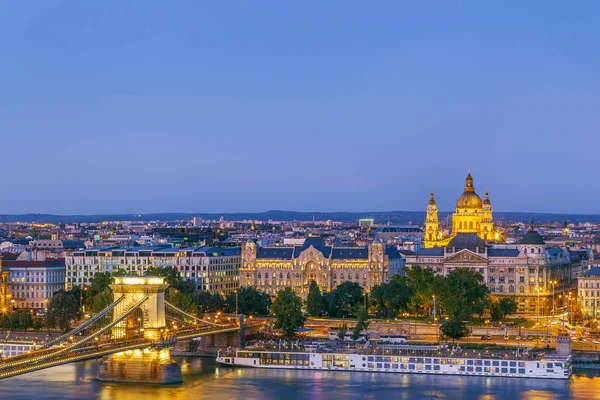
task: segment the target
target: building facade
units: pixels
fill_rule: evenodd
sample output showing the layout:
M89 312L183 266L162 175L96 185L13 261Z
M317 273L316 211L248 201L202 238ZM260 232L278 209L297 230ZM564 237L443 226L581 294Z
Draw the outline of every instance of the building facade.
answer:
M47 258L43 261L5 261L2 265L2 271L8 273L11 308L25 308L39 310L46 310L48 303L54 294L65 287L65 260L60 258L56 259Z
M547 248L541 236L535 230L530 230L518 244L488 244L475 233L457 233L445 247L427 248L406 256L406 267L418 266L431 268L438 274L445 275L457 268L470 268L481 274L492 295L513 297L518 305L518 313L539 314L549 313L552 309L551 298L553 293L557 293L570 287L571 283L571 255L567 249L557 248Z
M136 274L142 276L152 267L175 267L183 278L194 282L198 291L217 292L227 294L237 289L239 285L239 271L241 263L240 247L229 247L225 248L209 247L176 248L166 245L158 246L125 248L113 247L91 248L75 252L66 258L66 276L65 287L68 291L74 286L88 286L95 273L104 272L114 273L120 271Z
M340 284L347 281L356 282L368 292L375 286L387 281L389 277L390 263L394 263L392 270L399 271L402 261L398 252L388 249L381 243L373 243L365 247L340 247L328 246L321 237L308 237L302 245L270 247L257 247L254 242L246 242L242 249L242 266L240 270L240 286L252 286L274 297L280 290L290 287L298 294L304 297L308 294L308 289L310 281L314 280L322 291L330 291Z
M595 253L592 249L588 261L588 267L577 279L577 284L578 290L577 295L578 303L585 314L594 318L597 318L600 313L600 266L597 265L600 260L595 259Z
M440 226L439 222L437 205L433 191L430 195L426 213L424 240L423 243L426 248L441 247L446 246L458 233L472 233L477 235L481 239L485 241L498 242L502 242L502 233L495 229L493 219L493 212L487 189L483 202L475 190L472 177L469 171L463 193L457 200L455 212L452 215L452 229L449 234Z

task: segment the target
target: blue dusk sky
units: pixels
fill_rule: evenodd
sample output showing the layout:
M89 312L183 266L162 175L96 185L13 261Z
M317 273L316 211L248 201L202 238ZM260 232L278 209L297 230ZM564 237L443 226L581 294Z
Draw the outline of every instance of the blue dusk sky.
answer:
M326 211L425 210L430 190L434 188L440 209L452 210L470 166L480 196L488 186L493 207L498 211L600 213L600 185L598 180L600 112L600 1L297 1L41 1L4 1L0 6L0 132L2 188L0 198L0 214L33 212L65 214L177 212L248 212L269 210Z

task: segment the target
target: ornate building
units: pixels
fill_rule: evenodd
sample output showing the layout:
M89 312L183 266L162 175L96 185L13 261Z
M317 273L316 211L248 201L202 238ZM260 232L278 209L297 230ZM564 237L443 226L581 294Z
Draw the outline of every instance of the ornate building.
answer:
M554 247L547 247L543 239L535 230L531 229L518 244L488 244L475 233L457 233L447 245L443 247L422 249L414 254L406 256L406 267L416 266L431 267L436 274L445 275L457 268L470 268L481 274L492 295L509 296L516 300L519 314L538 314L543 315L551 310L551 301L553 292L557 294L571 286L572 257L567 249Z
M0 311L5 312L12 307L10 302L11 300L10 283L10 273L7 269L3 269L2 264L2 258L0 255Z
M455 211L452 215L452 230L450 234L446 234L439 224L437 205L432 191L427 208L425 227L424 246L427 248L446 246L458 233L474 233L481 239L485 241L493 241L497 242L502 240L501 234L495 229L493 219L493 212L487 189L483 202L476 192L473 183L473 179L469 171L466 179L466 183L463 194L458 198Z
M301 246L273 247L257 247L254 242L248 242L244 244L242 252L242 266L240 270L240 286L253 286L271 295L275 295L281 290L287 287L293 288L296 293L305 297L311 280L316 281L322 291L329 291L345 281L356 282L368 291L375 286L388 280L390 268L402 261L400 256L395 248L386 247L381 243L373 243L366 247L341 247L327 246L321 237L308 237Z

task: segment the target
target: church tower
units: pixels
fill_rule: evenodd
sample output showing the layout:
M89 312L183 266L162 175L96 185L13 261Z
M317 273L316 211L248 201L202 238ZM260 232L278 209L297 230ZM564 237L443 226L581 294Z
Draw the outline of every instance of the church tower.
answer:
M432 191L430 195L430 199L427 208L425 226L425 231L424 244L426 248L433 247L435 246L438 239L439 229L438 210L433 191Z
M493 212L489 196L488 190L486 189L485 197L483 202L480 236L484 241L492 240L496 240L493 221Z

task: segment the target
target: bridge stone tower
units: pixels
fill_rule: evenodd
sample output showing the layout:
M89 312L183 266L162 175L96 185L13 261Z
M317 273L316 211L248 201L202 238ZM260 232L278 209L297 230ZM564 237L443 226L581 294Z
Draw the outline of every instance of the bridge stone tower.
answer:
M127 276L125 277L114 277L114 283L110 285L114 295L114 300L124 296L124 298L115 308L114 319L116 319L132 307L147 297L140 307L141 315L133 316L117 324L112 330L112 338L121 338L125 336L128 328L134 327L143 332L143 336L147 339L152 340L159 340L161 336L161 331L166 329L164 296L168 286L165 282L164 277L148 277Z
M143 338L157 344L167 338L168 331L166 327L164 295L168 286L163 277L147 277L128 276L114 278L114 283L110 285L116 299L124 296L123 300L115 307L113 320L118 319L132 308L142 302L138 309L112 328L111 338L130 338L131 336ZM100 381L117 382L160 383L177 383L182 382L181 367L170 359L170 347L155 348L150 346L142 350L130 350L110 355L99 365L97 377Z

